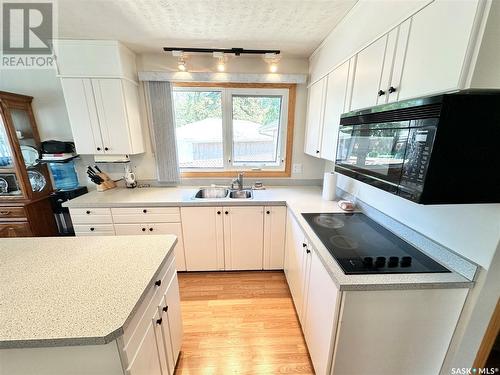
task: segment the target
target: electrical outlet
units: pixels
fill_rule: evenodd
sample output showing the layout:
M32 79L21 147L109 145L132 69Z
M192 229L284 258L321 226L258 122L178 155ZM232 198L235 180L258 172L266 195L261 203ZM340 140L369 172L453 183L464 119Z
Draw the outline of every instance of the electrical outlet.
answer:
M293 164L292 169L293 173L296 174L301 174L303 171L302 164Z

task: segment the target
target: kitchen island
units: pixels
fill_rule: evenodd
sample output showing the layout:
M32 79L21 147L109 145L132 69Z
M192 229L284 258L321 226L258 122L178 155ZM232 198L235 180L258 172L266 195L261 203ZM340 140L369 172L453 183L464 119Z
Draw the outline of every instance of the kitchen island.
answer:
M173 369L179 352L182 333L179 292L175 266L174 248L178 238L172 235L150 236L123 236L84 238L22 238L4 239L0 244L0 281L1 285L0 324L0 373L13 374L134 374L144 372L154 374Z

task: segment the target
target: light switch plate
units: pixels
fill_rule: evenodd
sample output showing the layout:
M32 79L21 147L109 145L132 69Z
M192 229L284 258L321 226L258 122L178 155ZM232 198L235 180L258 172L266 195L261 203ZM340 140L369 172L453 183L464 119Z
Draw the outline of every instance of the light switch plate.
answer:
M303 171L302 164L293 164L292 169L293 173L296 174L301 174Z

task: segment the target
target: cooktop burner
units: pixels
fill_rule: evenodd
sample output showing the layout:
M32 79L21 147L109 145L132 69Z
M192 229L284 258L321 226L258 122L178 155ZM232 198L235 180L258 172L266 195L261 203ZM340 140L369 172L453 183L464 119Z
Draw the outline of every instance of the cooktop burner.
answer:
M450 271L408 243L363 214L359 213L306 213L302 215L346 274L410 273L444 273Z

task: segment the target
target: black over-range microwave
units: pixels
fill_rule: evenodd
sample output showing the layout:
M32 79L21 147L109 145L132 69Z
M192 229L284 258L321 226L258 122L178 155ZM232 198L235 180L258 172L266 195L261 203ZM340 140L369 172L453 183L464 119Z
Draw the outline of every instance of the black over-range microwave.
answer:
M335 171L417 203L428 204L500 203L500 90L483 91L469 90L387 104L343 114L341 118L335 166Z

